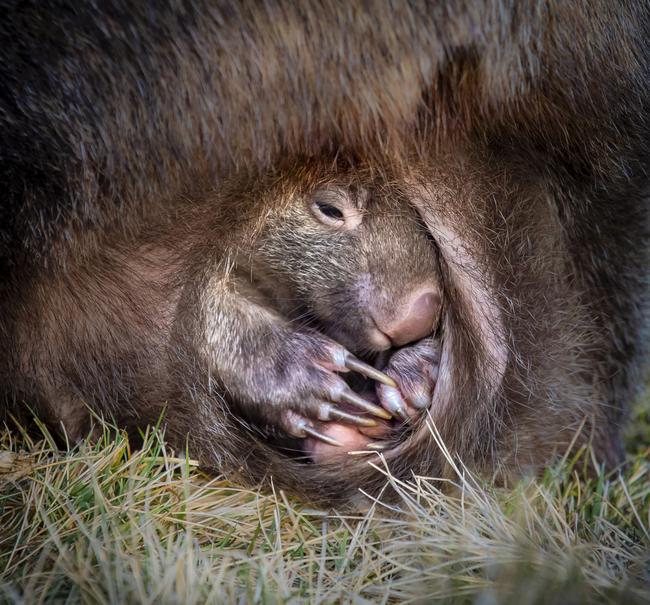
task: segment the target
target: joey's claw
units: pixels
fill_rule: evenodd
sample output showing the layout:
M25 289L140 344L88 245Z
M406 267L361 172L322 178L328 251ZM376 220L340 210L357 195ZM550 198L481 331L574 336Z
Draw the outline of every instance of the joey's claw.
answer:
M330 419L338 420L361 427L376 427L377 423L373 419L356 416L332 407L329 411L329 415Z
M433 337L428 337L420 341L398 350L390 358L386 366L385 371L394 378L399 386L398 390L384 385L378 385L377 389L381 403L386 409L404 418L414 416L431 406L436 383L438 378L440 354L440 340Z
M382 401L383 405L391 412L398 416L404 421L408 421L410 417L408 413L406 404L402 396L397 388L382 385L381 389Z
M329 445L337 447L342 447L345 445L337 440L318 431L311 426L306 423L300 428L304 434L303 436L309 436L316 439L321 441Z
M389 421L392 417L390 413L380 406L375 405L350 391L344 391L338 396L339 401L347 403L352 405L375 416Z
M395 381L387 375L374 367L361 361L351 354L347 354L345 361L345 367L349 369L388 386L395 388L397 385Z
M332 446L339 447L344 447L343 443L336 439L320 432L314 428L306 418L300 415L290 411L286 415L283 422L285 429L290 435L299 438L311 437Z

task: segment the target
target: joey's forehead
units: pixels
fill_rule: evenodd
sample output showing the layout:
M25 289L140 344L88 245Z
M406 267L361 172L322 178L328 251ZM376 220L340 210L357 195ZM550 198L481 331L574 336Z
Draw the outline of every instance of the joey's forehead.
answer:
M334 195L340 195L360 206L379 203L389 203L400 198L404 195L404 183L389 180L385 178L360 178L325 179L303 191L304 195L312 195L330 192Z
M372 219L381 220L382 224L389 222L396 224L408 225L418 216L418 212L406 192L392 187L381 186L374 189L368 189L364 199L363 207L367 217Z
M341 198L344 198L354 205L360 208L366 207L372 195L372 191L371 187L357 184L329 182L322 185L311 192L310 195L317 196L334 201Z
M395 198L387 199L383 198L370 203L364 214L366 229L368 233L367 237L384 238L389 236L398 238L407 237L411 239L414 235L422 233L423 224L418 212L405 198Z

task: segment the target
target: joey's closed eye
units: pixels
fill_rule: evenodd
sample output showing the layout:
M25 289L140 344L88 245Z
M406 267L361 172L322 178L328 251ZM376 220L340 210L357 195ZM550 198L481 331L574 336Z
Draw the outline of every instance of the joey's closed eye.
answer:
M344 219L344 215L342 211L338 208L332 204L326 201L319 199L314 200L314 204L319 212L326 217L330 219L339 220L339 221Z
M310 205L311 211L315 218L321 223L328 226L346 230L354 229L362 222L363 214L361 209L357 207L353 199L343 191L329 189L326 189L315 192L311 198Z

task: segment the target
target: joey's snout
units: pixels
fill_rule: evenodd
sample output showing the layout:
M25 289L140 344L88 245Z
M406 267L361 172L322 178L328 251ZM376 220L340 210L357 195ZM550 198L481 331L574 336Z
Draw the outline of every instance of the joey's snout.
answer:
M441 296L439 290L434 287L427 287L415 291L410 295L391 308L382 306L371 310L371 316L377 328L392 346L399 346L418 341L432 333L439 319L441 307Z

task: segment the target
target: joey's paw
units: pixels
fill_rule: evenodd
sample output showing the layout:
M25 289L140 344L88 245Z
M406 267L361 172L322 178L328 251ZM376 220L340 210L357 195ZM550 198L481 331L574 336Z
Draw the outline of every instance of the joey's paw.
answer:
M392 355L385 370L386 374L395 380L397 387L383 384L378 385L378 396L383 407L394 415L406 420L430 406L434 389L438 376L440 353L439 340L429 336L413 345L402 348Z
M390 415L385 409L355 393L338 373L354 371L389 384L395 384L390 378L357 359L342 346L313 331L304 331L284 335L257 365L248 366L245 376L239 382L240 403L250 412L271 426L278 426L294 437L315 439L332 447L348 447L347 443L338 440L330 429L332 425L344 425L358 431L370 430L377 427L380 419L390 419Z

